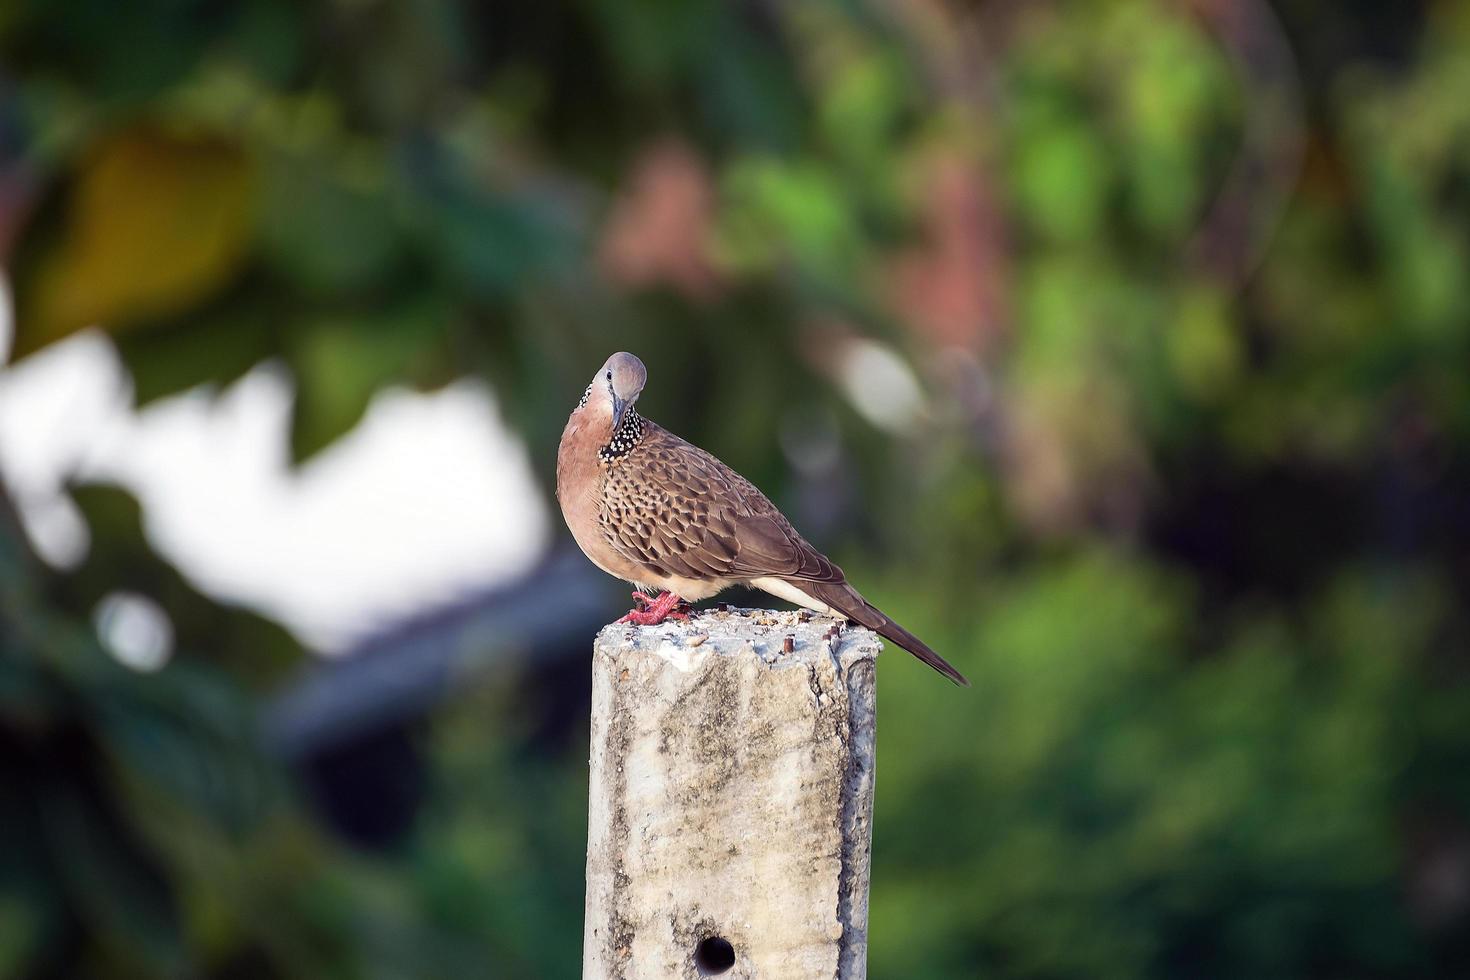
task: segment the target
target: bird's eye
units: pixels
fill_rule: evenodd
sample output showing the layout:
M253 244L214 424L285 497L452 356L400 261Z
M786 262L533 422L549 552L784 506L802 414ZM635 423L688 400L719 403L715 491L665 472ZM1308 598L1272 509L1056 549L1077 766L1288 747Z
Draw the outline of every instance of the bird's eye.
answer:
M606 379L610 381L612 380L612 375L610 371L609 370L606 374Z

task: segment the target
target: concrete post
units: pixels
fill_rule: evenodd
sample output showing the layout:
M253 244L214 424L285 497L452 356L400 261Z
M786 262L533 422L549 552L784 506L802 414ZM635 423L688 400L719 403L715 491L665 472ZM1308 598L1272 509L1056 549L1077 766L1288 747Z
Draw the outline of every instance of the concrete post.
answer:
M600 631L594 646L584 972L586 980L702 977L859 980L866 976L867 911L875 739L875 661L881 642L865 628L845 627L829 640L833 619L785 611L699 611L690 620L643 628L613 624Z

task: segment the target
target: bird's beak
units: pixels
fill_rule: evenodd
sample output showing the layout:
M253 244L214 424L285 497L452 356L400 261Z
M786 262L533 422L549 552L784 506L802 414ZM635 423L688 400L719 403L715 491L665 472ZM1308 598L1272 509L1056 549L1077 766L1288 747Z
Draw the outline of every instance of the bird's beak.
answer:
M628 407L628 402L614 394L613 397L613 409L612 428L615 432L620 428L623 417Z

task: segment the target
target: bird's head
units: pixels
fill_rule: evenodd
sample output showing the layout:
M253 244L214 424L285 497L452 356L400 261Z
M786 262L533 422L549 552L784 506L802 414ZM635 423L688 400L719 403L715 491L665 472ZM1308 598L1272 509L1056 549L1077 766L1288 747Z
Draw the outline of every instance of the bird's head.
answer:
M612 431L616 432L621 425L625 415L639 397L647 378L646 368L639 358L628 352L618 352L609 357L594 377L584 396L584 404L597 413L609 413Z

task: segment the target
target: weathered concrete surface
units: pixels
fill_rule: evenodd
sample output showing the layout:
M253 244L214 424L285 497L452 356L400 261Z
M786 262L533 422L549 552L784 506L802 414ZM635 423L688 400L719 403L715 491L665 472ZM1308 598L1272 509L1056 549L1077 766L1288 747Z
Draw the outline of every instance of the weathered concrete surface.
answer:
M867 630L847 626L831 644L825 635L835 621L817 615L802 623L796 613L732 610L699 612L692 620L653 627L609 626L598 635L594 648L587 879L584 936L584 978L835 978L854 980L865 976L875 730L875 661L881 642ZM695 949L709 937L722 937L732 945L736 962L726 972L700 971ZM793 652L782 653L785 636L794 638Z

